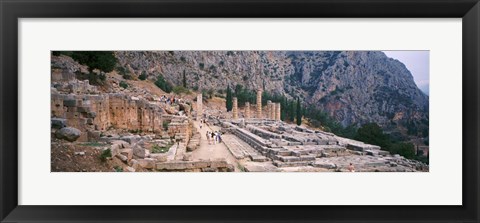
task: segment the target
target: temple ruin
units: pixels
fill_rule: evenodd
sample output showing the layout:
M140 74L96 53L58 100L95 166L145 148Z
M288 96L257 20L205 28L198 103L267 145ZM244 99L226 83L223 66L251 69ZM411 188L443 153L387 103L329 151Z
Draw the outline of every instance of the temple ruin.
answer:
M208 99L204 103L202 94L194 94L189 98L177 98L175 94L156 95L139 87L121 88L118 80L111 78L112 90L104 93L86 80L76 80L74 72L87 72L84 67L69 69L78 65L73 65L52 70L51 102L52 148L62 149L69 147L85 148L84 142L93 142L99 152L109 151L112 159L121 160L123 171L231 172L236 171L267 172L297 171L304 172L349 171L348 166L354 164L356 171L428 171L428 165L396 155L392 155L377 146L350 139L344 138L328 132L288 123L282 121L281 104L277 101L267 101L266 105L262 107L262 90L257 90L256 103L245 102L244 107L239 107L239 98L233 97L232 111L227 113L224 104L215 107ZM79 137L69 141L57 136L61 129L74 128L80 132ZM56 166L56 160L52 160L52 171L63 171ZM75 152L73 156L77 156L86 152ZM250 109L257 109L254 114ZM196 99L196 105L192 106Z
M256 118L262 118L262 90L258 89L260 90L257 90L256 105L257 112L256 113Z

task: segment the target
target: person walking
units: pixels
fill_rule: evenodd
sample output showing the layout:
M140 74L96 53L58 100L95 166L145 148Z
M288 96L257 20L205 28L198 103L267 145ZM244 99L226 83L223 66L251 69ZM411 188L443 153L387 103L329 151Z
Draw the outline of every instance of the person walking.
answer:
M221 142L222 144L221 132L218 132L218 136L217 136L220 144Z
M211 143L209 131L207 131L206 134L207 140L209 145L211 145Z
M213 144L215 145L216 144L215 133L213 132L212 131L211 136L213 140Z

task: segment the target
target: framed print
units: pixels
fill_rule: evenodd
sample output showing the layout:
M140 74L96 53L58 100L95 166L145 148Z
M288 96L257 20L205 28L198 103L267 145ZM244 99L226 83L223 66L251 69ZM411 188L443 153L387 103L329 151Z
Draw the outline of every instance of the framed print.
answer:
M1 119L1 222L100 221L130 222L235 221L363 222L368 221L421 222L478 222L479 185L478 120L479 1L352 1L271 1L267 2L191 1L40 1L2 1Z

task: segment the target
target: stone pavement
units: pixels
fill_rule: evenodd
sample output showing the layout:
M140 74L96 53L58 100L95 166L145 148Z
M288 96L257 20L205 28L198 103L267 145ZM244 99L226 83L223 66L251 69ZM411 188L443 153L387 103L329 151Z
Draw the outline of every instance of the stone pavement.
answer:
M194 127L199 131L201 136L200 145L197 149L192 152L192 160L213 160L224 159L230 164L234 165L235 171L239 171L238 168L238 164L237 160L233 156L227 148L224 143L218 143L214 145L212 141L210 145L206 137L206 131L211 131L209 132L220 130L220 128L216 126L210 125L212 126L207 126L203 125L202 129L199 128L199 121L194 121Z

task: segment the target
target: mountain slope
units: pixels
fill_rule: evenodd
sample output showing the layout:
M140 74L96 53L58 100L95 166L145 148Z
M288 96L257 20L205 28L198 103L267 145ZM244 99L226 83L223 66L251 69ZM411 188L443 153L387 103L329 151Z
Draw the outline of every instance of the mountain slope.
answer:
M282 94L292 98L299 97L307 104L313 105L327 112L344 126L364 124L370 122L375 122L387 129L407 130L412 134L419 133L428 134L428 96L419 90L415 83L411 74L401 62L387 57L384 53L377 51L143 51L129 51L125 52L115 52L120 64L128 68L137 75L144 71L152 78L161 74L167 80L176 85L180 85L184 72L187 79L188 87L195 89L212 89L217 90L226 89L227 85L233 86L240 84L252 90L261 88L270 93Z

